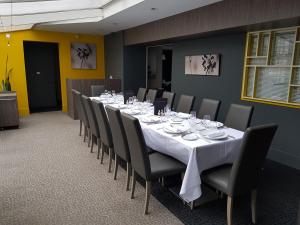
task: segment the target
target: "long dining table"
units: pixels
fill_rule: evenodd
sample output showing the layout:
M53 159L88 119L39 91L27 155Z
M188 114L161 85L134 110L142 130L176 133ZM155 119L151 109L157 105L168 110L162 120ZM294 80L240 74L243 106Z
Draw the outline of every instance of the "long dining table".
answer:
M147 146L154 150L170 156L186 164L186 171L183 177L180 192L180 197L185 201L189 203L194 201L202 196L201 181L201 173L205 170L227 163L232 163L238 154L244 132L224 126L220 123L214 122L210 122L205 124L203 120L199 119L195 119L191 120L190 115L181 113L171 112L166 116L154 116L154 107L149 103L143 102L135 102L131 104L124 104L124 100L122 95L102 95L99 97L92 97L90 98L101 102L105 105L109 105L120 109L121 113L127 113L139 119L140 123ZM173 132L172 125L182 126L185 132ZM183 134L189 134L194 133L197 137L191 140L187 140ZM213 138L215 133L222 132L221 138ZM166 129L170 127L170 132ZM153 123L151 120L153 117Z

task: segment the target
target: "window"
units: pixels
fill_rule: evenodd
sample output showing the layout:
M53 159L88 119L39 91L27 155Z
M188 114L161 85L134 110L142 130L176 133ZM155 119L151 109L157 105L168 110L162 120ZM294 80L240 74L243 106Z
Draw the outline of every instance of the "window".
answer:
M283 29L269 30L265 31L249 32L247 36L246 50L244 62L244 72L242 94L242 99L252 101L291 107L300 108L300 27L292 27Z

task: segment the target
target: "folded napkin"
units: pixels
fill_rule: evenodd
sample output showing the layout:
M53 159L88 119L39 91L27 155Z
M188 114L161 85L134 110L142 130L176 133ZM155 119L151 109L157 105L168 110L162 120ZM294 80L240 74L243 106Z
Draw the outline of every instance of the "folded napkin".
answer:
M217 132L214 132L207 134L207 137L210 138L215 138L225 135L225 132L219 131L215 131Z
M166 129L171 132L178 133L176 132L180 132L183 131L179 128L172 126L167 126Z

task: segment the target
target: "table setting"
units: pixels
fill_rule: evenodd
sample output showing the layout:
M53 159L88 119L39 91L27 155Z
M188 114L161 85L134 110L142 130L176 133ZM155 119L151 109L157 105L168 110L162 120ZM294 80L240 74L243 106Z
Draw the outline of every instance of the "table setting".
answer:
M121 113L127 113L139 119L142 130L147 146L154 150L173 157L187 165L187 169L183 178L180 193L181 198L187 202L191 202L199 198L202 195L200 173L207 169L212 168L225 163L232 163L236 156L244 133L240 131L227 127L223 123L216 121L211 121L209 115L206 115L202 118L197 118L194 110L189 114L171 111L168 107L158 111L157 115L154 115L154 106L149 102L138 102L135 96L129 98L124 105L123 95L112 93L90 98L101 102L105 105L109 105L120 109Z

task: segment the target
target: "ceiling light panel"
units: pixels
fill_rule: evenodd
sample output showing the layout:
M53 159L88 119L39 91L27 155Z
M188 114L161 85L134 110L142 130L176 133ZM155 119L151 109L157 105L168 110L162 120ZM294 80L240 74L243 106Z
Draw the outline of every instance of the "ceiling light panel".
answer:
M13 25L35 24L47 22L60 21L76 19L81 19L97 17L98 18L102 18L102 10L100 9L92 9L88 10L78 10L74 11L58 12L42 14L24 15L17 16L13 16L12 19ZM9 27L11 22L11 17L9 16L5 16L7 17L1 17L2 22L4 26Z
M36 0L34 1L20 1L12 3L7 3L7 1L3 2L0 1L0 16L21 15L34 14L45 13L56 12L76 10L91 9L99 9L107 4L113 0L80 0L82 1L76 0L56 0L44 1L46 0L40 1Z

